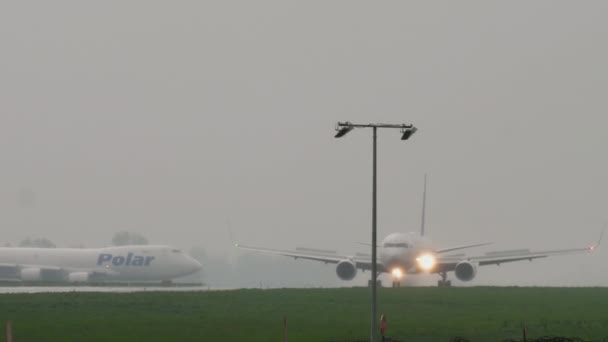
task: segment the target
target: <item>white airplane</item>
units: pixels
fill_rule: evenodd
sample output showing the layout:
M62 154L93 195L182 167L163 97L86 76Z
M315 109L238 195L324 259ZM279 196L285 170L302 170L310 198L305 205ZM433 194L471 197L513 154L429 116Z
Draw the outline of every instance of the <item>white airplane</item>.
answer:
M28 281L57 281L80 282L109 281L166 281L193 273L203 268L200 263L181 251L170 246L140 245L142 246L122 246L90 249L68 248L34 248L4 247L0 248L0 279Z
M451 252L491 244L487 243L441 248L434 248L430 240L424 236L425 207L426 197L426 175L425 177L422 212L422 221L420 234L414 232L406 233L394 233L385 237L380 245L376 246L379 256L377 263L377 269L379 273L390 273L393 278L393 287L400 286L400 280L407 274L435 273L442 277L438 282L438 287L451 287L451 281L447 279L447 273L453 271L457 279L461 281L471 281L476 277L478 266L499 265L503 263L537 259L557 255L592 252L599 246L603 233L597 243L588 247L541 251L532 251L525 249L489 252L479 256L467 256L463 254L452 254ZM305 248L298 248L294 251L263 248L236 244L237 248L259 252L318 261L326 263L337 264L336 271L338 277L343 280L352 280L356 276L358 268L363 271L372 269L371 254L357 253L350 255L341 255L333 251Z

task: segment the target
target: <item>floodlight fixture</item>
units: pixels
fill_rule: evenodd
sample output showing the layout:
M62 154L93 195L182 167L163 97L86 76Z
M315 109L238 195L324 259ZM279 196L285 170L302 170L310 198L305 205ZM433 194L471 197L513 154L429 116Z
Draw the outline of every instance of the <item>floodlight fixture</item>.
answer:
M354 126L351 125L350 122L341 123L339 122L336 126L336 130L337 132L335 136L335 138L339 138L342 137L354 129Z
M417 128L413 126L409 128L405 128L401 130L402 135L401 140L408 140L417 130Z

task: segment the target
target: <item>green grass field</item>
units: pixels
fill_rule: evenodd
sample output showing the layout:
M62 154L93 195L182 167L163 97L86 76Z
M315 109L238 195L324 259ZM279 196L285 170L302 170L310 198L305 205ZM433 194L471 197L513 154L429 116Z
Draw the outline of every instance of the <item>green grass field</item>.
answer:
M369 333L369 306L370 291L366 288L342 288L338 289L292 289L183 292L148 292L120 294L102 293L16 294L0 294L0 321L12 320L14 340L19 342L34 341L282 341L283 315L288 317L289 341L348 341L366 338ZM588 340L601 341L608 336L608 288L507 288L474 287L470 288L384 288L379 290L379 313L387 314L389 335L404 341L447 341L454 336L464 336L473 341L501 341L507 338L521 338L521 322L526 321L529 336L557 335L582 337ZM0 341L4 341L4 323Z

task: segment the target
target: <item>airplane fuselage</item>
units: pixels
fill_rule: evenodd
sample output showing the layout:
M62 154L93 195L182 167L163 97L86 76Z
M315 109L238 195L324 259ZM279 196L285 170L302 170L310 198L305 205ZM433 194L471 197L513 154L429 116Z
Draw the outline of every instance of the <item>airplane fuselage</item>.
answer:
M379 258L381 262L387 269L391 270L397 268L403 272L412 273L416 273L420 271L418 267L417 258L424 253L433 253L430 240L415 233L394 233L385 237L382 242L381 248L379 248Z
M201 264L179 250L169 246L118 246L113 247L89 249L67 248L14 248L6 247L0 248L0 278L7 279L38 280L69 280L71 275L78 274L80 279L86 275L87 279L98 280L139 281L168 280L195 272L201 268Z

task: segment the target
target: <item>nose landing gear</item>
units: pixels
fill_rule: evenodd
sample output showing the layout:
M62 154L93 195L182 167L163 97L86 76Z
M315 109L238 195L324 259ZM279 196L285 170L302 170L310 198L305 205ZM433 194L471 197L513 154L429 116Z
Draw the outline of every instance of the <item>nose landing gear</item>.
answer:
M451 281L449 280L447 280L447 272L440 272L439 275L440 275L442 279L438 281L438 287L451 287Z
M392 282L392 286L393 288L397 287L401 287L401 280L405 274L405 273L401 268L397 267L396 267L392 269L391 273L393 281Z

